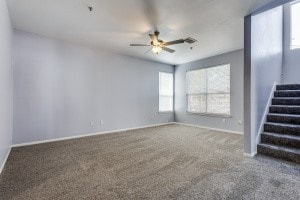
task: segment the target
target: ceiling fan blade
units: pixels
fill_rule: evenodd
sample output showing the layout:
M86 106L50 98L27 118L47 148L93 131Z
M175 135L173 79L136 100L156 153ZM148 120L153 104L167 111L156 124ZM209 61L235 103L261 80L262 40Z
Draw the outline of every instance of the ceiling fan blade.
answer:
M153 49L151 48L144 53L145 54L147 54Z
M159 43L158 40L158 39L157 35L153 34L149 34L150 37L154 44L155 42L155 44Z
M161 48L165 51L166 51L170 53L174 53L175 51L175 50L165 47Z
M130 46L149 46L151 45L143 44L130 44Z
M184 40L182 39L177 40L168 42L166 42L163 44L166 46L178 44L184 43Z

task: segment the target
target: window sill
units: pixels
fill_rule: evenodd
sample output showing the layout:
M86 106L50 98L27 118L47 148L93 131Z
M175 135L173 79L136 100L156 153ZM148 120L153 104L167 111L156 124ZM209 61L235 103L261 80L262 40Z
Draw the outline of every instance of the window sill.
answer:
M185 112L189 115L194 115L205 116L209 117L224 118L232 118L232 116L230 115L214 114L199 113L187 112Z
M174 111L159 111L158 114L170 114L174 113Z
M300 47L290 47L290 51L297 52L295 51L300 51Z

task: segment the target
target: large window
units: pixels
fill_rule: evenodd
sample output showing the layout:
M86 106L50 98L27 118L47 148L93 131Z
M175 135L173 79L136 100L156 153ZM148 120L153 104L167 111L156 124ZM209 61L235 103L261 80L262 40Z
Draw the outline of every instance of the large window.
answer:
M291 49L296 49L300 48L300 2L296 2L298 3L291 4Z
M186 74L186 80L187 108L187 112L191 113L195 113L213 115L223 115L230 116L230 64L213 67L205 68L200 70L188 71Z
M159 112L172 112L173 110L173 75L174 74L170 73L159 72Z

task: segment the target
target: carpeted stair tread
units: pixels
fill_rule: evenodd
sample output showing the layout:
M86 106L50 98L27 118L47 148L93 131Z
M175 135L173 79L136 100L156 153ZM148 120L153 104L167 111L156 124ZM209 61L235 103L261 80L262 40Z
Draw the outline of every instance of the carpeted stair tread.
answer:
M293 124L300 125L300 115L287 114L277 113L269 113L267 116L267 122L280 123L289 124Z
M300 97L273 97L273 99L300 99Z
M300 90L279 90L277 91L274 92L274 97L300 97Z
M278 126L291 127L300 128L300 125L291 124L277 123L267 122L264 124L269 124Z
M257 150L259 154L263 154L264 155L282 159L288 161L299 163L300 163L300 150L298 149L286 147L262 143L258 145Z
M272 132L284 134L295 135L300 136L300 125L291 124L275 123L270 122L266 122L264 125L264 131L267 132Z
M272 105L300 105L300 98L298 97L276 97L272 99Z
M290 114L276 113L270 113L267 115L278 116L292 117L299 117L300 119L300 115L294 114Z
M300 90L300 84L288 84L284 85L278 85L276 86L276 90Z
M263 132L261 136L261 142L265 144L270 144L274 145L290 147L292 148L299 149L300 147L300 136L289 135L285 135L276 133Z
M286 85L277 85L276 90L272 99L272 105L269 106L269 112L266 117L266 121L264 124L264 133L261 134L261 143L257 146L257 150L258 154L262 154L268 156L294 162L300 163L300 84L288 84Z
M284 105L271 105L269 108L269 113L275 113L292 114L299 114L300 116L300 105L288 105L290 106Z

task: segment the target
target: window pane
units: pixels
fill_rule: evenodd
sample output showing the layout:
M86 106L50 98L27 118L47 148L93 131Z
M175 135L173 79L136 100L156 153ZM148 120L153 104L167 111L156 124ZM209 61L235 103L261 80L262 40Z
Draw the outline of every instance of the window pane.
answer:
M174 111L173 110L173 74L169 73L167 73L159 72L159 111L164 112Z
M208 94L207 97L207 113L215 114L219 114L230 115L230 94Z
M200 70L196 70L187 72L186 76L187 86L187 94L193 94L206 93L206 69L202 69Z
M164 73L160 72L160 95L173 95L173 74L168 73Z
M187 111L193 113L205 113L206 111L206 95L204 94L202 95L189 95L187 96L188 106Z
M187 82L187 111L193 113L204 113L211 114L230 115L230 64L207 68L199 70L191 71L187 72L186 76Z
M159 110L162 111L167 112L165 111L169 112L167 111L173 111L173 97L169 96L160 96L159 101L160 102L159 106Z
M207 88L207 93L230 93L230 65L221 65L223 66L212 67L207 69L207 83L208 81Z
M291 5L291 49L295 49L300 48L300 3L295 3Z

